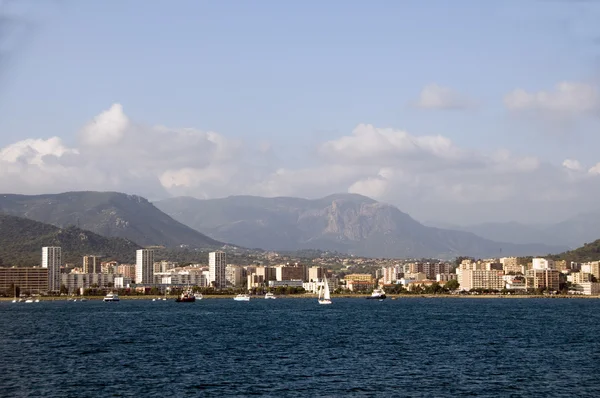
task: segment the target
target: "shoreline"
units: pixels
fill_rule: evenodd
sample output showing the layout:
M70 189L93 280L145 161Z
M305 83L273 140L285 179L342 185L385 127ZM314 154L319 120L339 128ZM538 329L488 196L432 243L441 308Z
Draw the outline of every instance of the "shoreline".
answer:
M441 298L448 299L600 299L600 295L498 295L489 294L473 295L462 295L442 294L434 295L428 294L412 295L404 294L402 295L387 295L386 301L391 300L414 299L422 298L431 299ZM44 297L33 297L42 301L68 301L69 299L78 300L85 298L90 301L102 301L105 296ZM317 294L298 294L296 295L278 295L276 299L317 299ZM159 298L161 299L166 296L146 295L148 296L119 296L120 300L150 300ZM338 298L351 299L365 299L371 296L367 294L362 295L344 294L339 295L332 295L332 301ZM235 295L228 294L226 295L203 295L203 299L233 299ZM12 302L13 297L0 297L0 302ZM264 299L264 295L253 295L250 299ZM176 296L167 296L167 301L175 301Z

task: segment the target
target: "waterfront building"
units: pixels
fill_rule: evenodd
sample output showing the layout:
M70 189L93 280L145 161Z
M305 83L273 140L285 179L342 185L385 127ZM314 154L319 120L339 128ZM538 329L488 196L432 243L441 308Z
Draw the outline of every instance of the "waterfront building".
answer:
M600 283L594 282L583 282L573 286L574 289L584 295L596 295L600 294Z
M146 284L153 283L153 279L154 251L151 249L140 249L136 251L135 282L138 284Z
M560 272L556 270L550 269L531 269L526 272L526 284L528 289L532 288L535 289L545 289L555 291L559 290L560 276Z
M458 280L461 290L469 291L474 289L497 290L502 290L505 286L503 278L503 272L498 270L464 269L458 274Z
M102 273L102 265L100 256L91 255L83 256L83 267L82 272L86 274L98 273Z
M227 264L226 257L226 253L222 251L215 252L209 252L209 270L210 276L209 283L218 289L226 287L226 268Z
M13 296L15 286L19 288L22 293L28 292L33 293L48 292L48 278L49 272L47 268L33 267L14 267L8 268L2 267L0 270L0 291L4 291L9 296Z
M60 279L62 259L61 247L52 247L42 247L42 268L46 268L48 271L48 292L59 292L61 280Z
M70 273L61 275L61 282L67 289L70 294L77 290L90 288L93 287L103 288L112 287L114 284L114 274L90 273Z
M567 281L572 283L573 284L579 284L587 282L591 282L592 278L591 280L592 275L591 273L579 272L573 272L567 276Z

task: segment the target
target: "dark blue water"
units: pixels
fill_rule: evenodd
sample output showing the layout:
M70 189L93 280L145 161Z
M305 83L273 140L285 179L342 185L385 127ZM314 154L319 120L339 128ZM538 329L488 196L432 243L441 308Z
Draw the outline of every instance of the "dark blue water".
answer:
M253 300L249 302L236 302L230 299L207 299L193 303L122 301L118 303L84 302L0 303L0 395L7 397L89 397L251 396L457 396L600 396L600 300L519 299L410 299L380 302L357 299L337 299L332 306L319 306L315 300L303 299Z

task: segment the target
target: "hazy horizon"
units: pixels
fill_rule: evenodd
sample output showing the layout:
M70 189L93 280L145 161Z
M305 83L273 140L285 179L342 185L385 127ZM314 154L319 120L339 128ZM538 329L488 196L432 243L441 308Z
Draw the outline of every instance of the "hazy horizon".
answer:
M34 2L0 2L0 192L34 194L82 190L108 190L140 195L155 200L175 196L214 198L236 195L322 197L336 193L358 193L395 206L420 221L467 225L493 221L517 221L528 224L558 222L583 212L600 210L595 200L600 192L600 158L596 150L600 142L600 26L600 3L567 1L443 2L312 2L198 2L185 0L174 2L54 2L33 11Z

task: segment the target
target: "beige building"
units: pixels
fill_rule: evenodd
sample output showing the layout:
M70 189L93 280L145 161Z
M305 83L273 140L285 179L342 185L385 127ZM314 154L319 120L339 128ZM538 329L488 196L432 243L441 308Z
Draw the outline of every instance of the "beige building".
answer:
M458 275L458 281L460 285L460 289L463 290L469 291L473 289L502 290L505 286L502 271L494 270L480 270L464 269Z
M119 264L115 269L115 274L118 275L128 278L132 280L135 280L136 272L136 265L134 264Z
M555 291L559 289L560 276L560 272L556 270L552 269L531 269L526 272L526 285L529 290L530 288L537 289L546 289L550 290Z
M308 281L311 282L319 281L326 277L327 275L327 269L323 267L310 267L308 270Z
M577 285L576 285L580 290L583 295L596 295L600 294L600 283L594 282L584 282Z
M243 267L232 265L227 265L225 271L225 275L226 281L228 286L237 287L243 287L246 276L246 271Z

